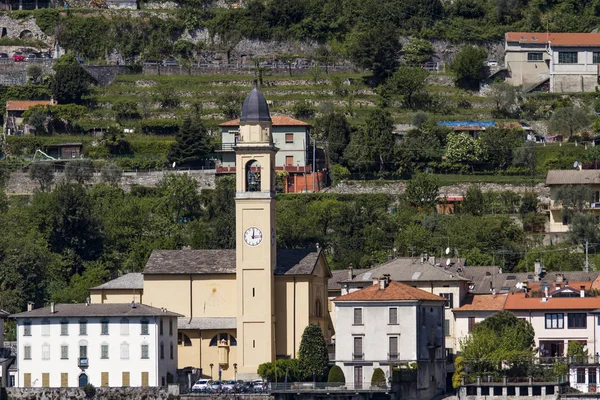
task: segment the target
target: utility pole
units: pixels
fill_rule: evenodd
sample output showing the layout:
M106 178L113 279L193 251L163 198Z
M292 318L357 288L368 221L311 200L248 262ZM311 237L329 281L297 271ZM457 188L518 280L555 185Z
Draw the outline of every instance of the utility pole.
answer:
M315 192L315 188L316 168L316 139L313 138L313 164L312 173L313 193Z
M586 238L585 245L585 272L589 272L589 265L588 250L589 242Z

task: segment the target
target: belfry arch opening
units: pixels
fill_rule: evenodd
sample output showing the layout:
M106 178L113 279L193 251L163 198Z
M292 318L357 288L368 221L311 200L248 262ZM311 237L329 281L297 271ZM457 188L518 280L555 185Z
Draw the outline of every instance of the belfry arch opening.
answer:
M245 170L245 180L246 178L245 186L247 192L252 192L261 191L261 165L255 160L251 160L246 163Z

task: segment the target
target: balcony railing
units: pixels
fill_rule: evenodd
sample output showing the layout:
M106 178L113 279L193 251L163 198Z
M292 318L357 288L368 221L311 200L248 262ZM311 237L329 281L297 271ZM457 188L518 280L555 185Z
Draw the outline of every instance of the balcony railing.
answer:
M87 358L78 358L78 367L82 368L86 368L89 367L89 359Z
M355 361L360 361L364 360L364 353L353 353L352 355L352 359Z

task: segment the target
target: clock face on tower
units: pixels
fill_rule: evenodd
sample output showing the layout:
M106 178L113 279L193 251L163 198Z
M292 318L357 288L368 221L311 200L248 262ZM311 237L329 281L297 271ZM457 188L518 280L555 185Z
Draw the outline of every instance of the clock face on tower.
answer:
M244 241L250 246L255 247L253 246L258 246L262 241L263 235L260 229L256 227L249 227L244 233Z

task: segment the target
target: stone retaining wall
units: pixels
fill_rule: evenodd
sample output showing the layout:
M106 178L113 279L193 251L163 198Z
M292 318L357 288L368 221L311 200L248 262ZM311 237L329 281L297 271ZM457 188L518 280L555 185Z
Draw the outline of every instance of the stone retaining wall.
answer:
M198 182L198 190L205 189L213 189L215 186L215 170L167 171L125 172L122 177L120 185L126 192L130 191L133 186L142 186L155 187L165 174L170 173L183 173L188 174ZM31 180L26 172L12 172L6 188L6 193L10 195L17 195L30 194L39 189L39 184L35 181ZM54 181L57 183L64 182L64 172L56 172ZM99 173L95 173L91 184L98 183L101 181Z
M9 400L61 400L65 399L74 400L86 400L85 392L80 388L21 388L11 387L5 389ZM132 400L174 400L180 397L176 395L170 394L168 390L153 387L143 388L104 388L100 387L96 389L96 399L109 400L119 400L123 399Z

